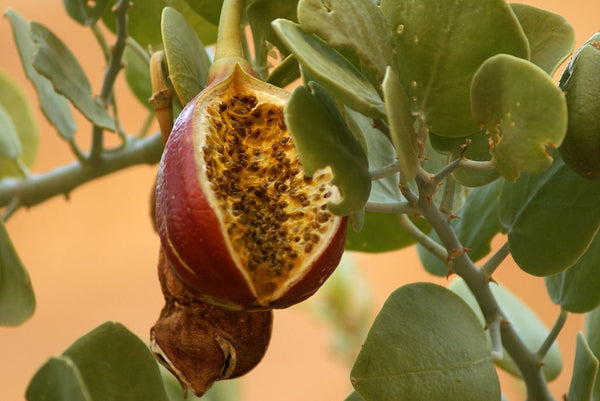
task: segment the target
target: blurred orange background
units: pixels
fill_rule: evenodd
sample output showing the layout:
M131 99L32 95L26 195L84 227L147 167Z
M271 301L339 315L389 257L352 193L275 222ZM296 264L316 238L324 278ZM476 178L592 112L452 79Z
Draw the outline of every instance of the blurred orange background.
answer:
M16 248L29 271L37 297L37 308L33 317L19 328L0 328L0 400L22 400L28 381L49 356L59 354L77 338L107 320L119 321L145 340L162 307L163 301L155 272L158 242L149 218L149 200L156 166L139 166L76 188L68 198L54 198L32 209L19 211L8 221L8 228ZM331 352L332 338L325 324L301 304L286 310L277 311L272 344L262 363L240 381L244 401L257 400L318 401L342 400L350 393L349 366ZM89 74L94 90L98 91L102 78L102 56L91 32L70 20L59 0L0 0L0 10L13 7L26 18L46 24L67 43ZM432 281L445 285L448 281L427 275L420 266L414 247L406 250L378 255L357 255L360 271L373 293L373 318L391 291L406 283L418 281ZM4 18L0 23L0 69L17 80L31 100L42 135L40 155L32 171L40 173L74 160L68 147L47 123L35 105L37 98L22 70L8 21ZM551 326L559 311L548 299L542 279L530 277L520 271L510 260L498 270L496 280L505 284L536 310L547 325ZM600 28L600 3L596 0L531 0L525 2L562 14L575 26L578 46ZM572 315L558 340L564 355L563 373L550 387L559 400L568 389L576 332L584 329L582 316ZM120 75L117 90L122 122L127 132L136 133L147 113L129 94ZM504 391L514 400L524 399L520 385L503 374ZM79 142L86 148L91 129L83 119L77 116ZM497 238L493 245L498 248L504 239Z

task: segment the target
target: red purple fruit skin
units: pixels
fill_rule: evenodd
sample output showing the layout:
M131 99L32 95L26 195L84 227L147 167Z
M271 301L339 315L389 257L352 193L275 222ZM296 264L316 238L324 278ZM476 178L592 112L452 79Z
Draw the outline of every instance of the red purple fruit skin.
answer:
M307 298L315 292L331 274L338 265L344 249L346 233L346 218L343 218L337 231L332 237L327 249L317 258L308 272L288 289L284 295L268 304L259 304L244 277L231 257L217 216L210 206L199 182L200 175L197 164L193 138L196 104L206 89L187 104L176 121L162 156L158 175L156 195L156 219L162 246L170 266L181 281L204 301L236 309L250 310L288 307Z

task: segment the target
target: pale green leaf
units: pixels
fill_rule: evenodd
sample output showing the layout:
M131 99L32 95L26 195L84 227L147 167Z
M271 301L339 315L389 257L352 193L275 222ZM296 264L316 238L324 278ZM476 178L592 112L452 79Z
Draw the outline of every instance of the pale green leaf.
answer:
M279 64L272 69L266 79L266 82L278 87L282 88L293 83L295 81L301 76L299 65L297 59L293 55L289 55L282 60Z
M578 51L569 64L561 78L560 85L561 89L566 92L568 112L568 125L567 134L560 148L560 152L565 162L576 172L582 176L600 182L600 119L597 114L600 107L600 55L600 32L592 36Z
M76 21L85 26L90 25L97 21L104 14L108 7L109 0L97 0L92 2L85 0L63 0L63 4L68 14Z
M159 46L162 42L161 35L161 14L163 9L168 6L174 8L182 14L183 14L188 22L194 29L201 41L206 44L214 43L216 36L218 20L218 13L216 21L210 22L195 11L204 9L212 16L212 9L218 5L220 14L220 5L222 1L211 0L207 1L199 0L154 0L150 1L138 0L133 2L128 11L128 34L138 42L143 48ZM108 12L103 15L102 19L105 25L114 33L116 32L116 22L114 13ZM111 6L116 4L116 0L110 0ZM205 5L199 3L211 3Z
M272 27L271 22L278 18L283 18L293 21L297 21L297 6L298 0L287 0L283 2L280 0L255 0L248 5L247 12L249 21L252 31L252 35L256 54L255 61L257 71L260 75L265 76L268 62L267 58L273 45L277 47L279 51L282 55L287 56L289 51Z
M557 147L561 144L567 130L567 108L564 94L544 71L530 62L508 55L498 55L490 58L480 67L473 78L471 93L471 103L474 121L486 127L492 144L491 151L498 173L513 183L522 171L534 173L540 172L551 166L552 158L546 149Z
M378 92L364 76L346 59L338 52L314 35L305 34L297 24L283 19L278 19L273 22L273 27L288 49L292 50L308 77L320 84L338 100L355 110L373 118L381 118L385 116L384 104Z
M360 394L355 391L354 391L344 400L347 401L364 401L364 400L360 395Z
M35 297L29 276L18 255L10 239L2 219L0 219L0 325L11 326L15 326L21 324L33 314L35 307Z
M315 171L330 166L333 174L333 182L339 189L342 195L342 200L338 203L329 202L328 207L334 213L342 216L353 214L361 210L368 199L371 186L371 182L368 170L368 160L361 146L345 123L336 105L333 100L322 87L312 81L308 86L299 86L294 90L285 108L285 120L290 131L299 154L300 160L306 174L310 177Z
M209 22L215 25L218 25L221 11L223 3L223 0L185 0L189 5L197 14L201 16Z
M20 156L22 152L22 148L16 127L7 111L0 104L0 158L9 161L16 161Z
M596 357L596 358L600 358L600 308L597 308L586 314L585 327L585 333L588 345ZM600 374L597 373L593 390L593 401L600 401Z
M314 33L333 47L352 51L367 66L376 73L379 80L383 79L387 66L394 67L396 62L394 55L392 32L380 9L370 0L331 0L327 2L320 0L300 0L298 4L298 20L303 31L307 33Z
M568 398L569 401L592 401L592 392L596 378L599 363L598 358L594 355L582 333L578 332L577 338L575 358L571 382L569 387Z
M26 393L26 401L93 401L77 368L73 362L67 357L51 357L36 373L29 384Z
M126 80L129 87L137 100L149 110L154 111L154 107L150 104L149 99L152 95L152 91L149 68L148 62L142 58L139 54L128 47L126 47L124 51L123 58L125 65L124 71Z
M145 343L119 323L108 322L101 325L77 340L62 355L69 358L79 370L81 377L93 400L118 400L123 399L125 393L127 401L166 401L167 397L155 359Z
M546 277L545 281L548 292L553 302L560 305L564 309L572 312L581 313L590 311L600 305L600 292L599 288L600 278L600 271L599 267L600 255L600 235L598 233L587 249L575 264L562 272L558 274Z
M19 155L20 161L26 166L30 167L33 163L37 154L40 139L38 128L28 102L22 90L7 76L0 71L0 106L7 114L16 132L18 141L21 147L21 151ZM13 176L18 176L22 174L16 166L13 161L0 160L0 177ZM0 135L5 135L8 133L0 131ZM4 147L0 144L0 148Z
M551 76L572 52L575 45L575 31L571 24L561 15L539 8L524 4L512 3L510 6L517 17L529 42L531 50L531 56L530 60L541 68Z
M416 133L414 127L414 119L411 112L409 100L401 83L392 69L388 67L383 82L383 88L386 110L390 127L390 135L396 151L397 158L400 168L401 178L404 183L409 182L415 179L419 166L419 152Z
M352 370L351 379L353 386L365 401L427 400L432 401L499 401L501 397L499 384L483 329L473 312L464 301L447 289L430 283L416 283L403 286L390 295L373 324Z
M471 81L475 72L484 61L495 54L503 53L525 58L529 58L529 44L516 18L505 0L460 0L450 1L428 0L381 0L381 9L391 25L395 35L395 53L398 58L399 77L413 102L412 110L423 113L431 131L441 136L461 137L479 131L471 116L469 94Z
M182 104L186 104L193 98L206 86L208 78L208 72L211 62L201 42L182 14L170 7L166 7L162 13L161 26L165 53L169 69L169 77Z
M600 226L600 185L579 176L566 166L556 153L554 165L541 174L523 174L515 184L504 182L500 202L500 213L502 224L506 227L512 256L519 267L528 273L539 276L547 276L559 273L576 263L588 247Z
M88 79L83 69L75 57L62 41L47 28L39 23L31 22L30 27L33 39L37 46L32 61L34 68L41 74L50 80L55 90L70 100L73 105L88 119L95 125L114 131L115 125L113 120L99 100L92 96L92 90Z
M55 92L49 80L38 73L30 63L35 51L35 44L31 37L28 23L14 10L8 9L5 13L11 23L13 35L17 46L25 73L36 89L41 110L47 119L57 130L60 136L69 141L73 140L76 128L68 101L62 96ZM25 164L30 165L33 161L33 157L37 151L37 144L32 156L26 157L28 146L25 146L25 152L23 158ZM39 134L35 133L35 143ZM22 138L24 144L27 142Z
M494 296L506 317L519 336L530 350L537 350L548 336L549 331L534 311L502 285L491 283L490 288ZM559 375L562 369L562 360L560 350L557 343L554 343L544 358L543 372L546 380L551 381ZM478 317L483 328L487 325L476 299L462 278L457 278L450 284L449 288L469 304ZM502 369L520 378L519 369L508 353L504 350L502 359L494 362Z

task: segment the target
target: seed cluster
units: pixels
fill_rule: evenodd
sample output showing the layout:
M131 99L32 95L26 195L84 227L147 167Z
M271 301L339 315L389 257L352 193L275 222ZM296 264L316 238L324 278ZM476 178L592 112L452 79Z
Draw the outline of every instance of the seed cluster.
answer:
M327 209L327 203L332 196L331 173L325 171L310 177L304 175L295 149L284 121L282 107L266 102L259 102L253 94L224 97L213 102L207 109L210 131L203 149L207 177L219 203L230 241L253 280L257 293L264 295L272 293L296 268L300 268L307 255L311 253L331 227L332 215Z

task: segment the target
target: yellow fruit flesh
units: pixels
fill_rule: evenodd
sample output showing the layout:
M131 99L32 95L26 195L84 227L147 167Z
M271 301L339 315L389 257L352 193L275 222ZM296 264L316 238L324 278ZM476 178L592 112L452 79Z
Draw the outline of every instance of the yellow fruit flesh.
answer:
M305 176L284 121L282 105L258 99L251 93L231 93L227 92L209 103L205 111L210 131L202 148L206 169L206 175L219 206L223 222L232 247L250 278L258 298L272 295L281 284L297 275L312 253L314 254L322 244L321 238L338 226L333 223L334 217L327 209L327 203L340 195L331 183L332 174L328 171L317 172L313 177Z

